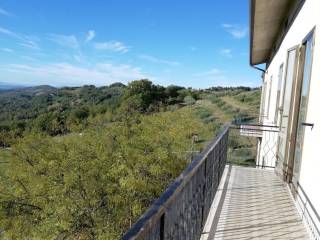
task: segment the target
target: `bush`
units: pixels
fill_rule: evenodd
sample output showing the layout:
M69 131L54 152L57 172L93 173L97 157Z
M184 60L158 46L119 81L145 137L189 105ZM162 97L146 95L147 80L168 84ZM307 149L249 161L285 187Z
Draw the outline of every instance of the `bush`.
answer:
M88 107L81 107L81 108L74 110L73 115L77 120L82 121L88 118L89 116L89 114L90 112Z
M186 96L184 99L184 103L187 105L192 105L196 103L194 102L196 102L194 98L190 96Z

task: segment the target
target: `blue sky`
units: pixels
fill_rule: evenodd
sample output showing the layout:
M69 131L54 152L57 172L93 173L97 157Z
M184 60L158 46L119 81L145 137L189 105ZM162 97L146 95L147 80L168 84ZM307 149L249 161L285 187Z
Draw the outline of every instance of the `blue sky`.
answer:
M148 78L157 84L166 85L174 84L197 88L204 88L217 85L228 86L233 85L260 86L260 73L249 66L249 37L248 20L249 8L247 0L192 0L188 1L176 0L146 1L148 0L82 0L57 0L53 1L45 0L0 0L0 82L15 83L29 85L49 84L55 86L74 86L87 84L106 85L120 81L124 83L141 78Z

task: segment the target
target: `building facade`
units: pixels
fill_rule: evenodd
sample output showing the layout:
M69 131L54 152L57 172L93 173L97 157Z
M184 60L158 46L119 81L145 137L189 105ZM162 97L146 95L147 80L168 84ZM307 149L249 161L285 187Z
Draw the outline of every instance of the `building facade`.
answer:
M313 238L319 239L320 220L319 216L320 210L320 51L319 38L320 16L320 0L251 0L251 29L250 62L252 66L262 66L259 64L265 64L263 76L260 118L261 127L265 130L258 143L257 166L275 168L276 173L287 183L290 188L298 209Z

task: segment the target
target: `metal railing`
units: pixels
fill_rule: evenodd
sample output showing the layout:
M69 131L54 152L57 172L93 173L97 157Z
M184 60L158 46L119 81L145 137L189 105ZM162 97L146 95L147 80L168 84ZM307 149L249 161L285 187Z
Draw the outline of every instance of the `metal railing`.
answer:
M229 142L228 159L228 163L237 165L248 166L254 166L263 168L268 167L274 168L277 160L278 136L279 131L279 127L271 125L265 125L250 123L239 123L231 126L229 132Z
M195 158L186 169L169 187L124 236L122 240L169 240L180 239L189 240L200 239L201 234L209 212L212 203L218 188L219 183L224 170L227 158L228 139L229 127L225 127L219 135L210 143L208 147Z

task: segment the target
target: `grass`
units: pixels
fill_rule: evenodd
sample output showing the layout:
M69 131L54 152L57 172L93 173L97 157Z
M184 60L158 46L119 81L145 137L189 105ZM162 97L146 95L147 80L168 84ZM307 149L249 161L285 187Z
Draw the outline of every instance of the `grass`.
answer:
M231 91L226 92L220 92L203 96L204 100L198 101L196 102L199 107L198 113L201 119L209 119L209 112L211 112L213 118L222 126L224 123L231 122L236 119L251 116L255 117L256 120L259 114L260 98L260 91L251 91L247 92L239 91ZM239 130L235 129L230 129L229 137L228 158L228 163L246 166L255 166L256 150L256 140L255 138L240 136Z
M5 166L9 165L8 164L8 160L11 153L10 150L5 149L1 148L0 149L0 181L3 185L6 180L7 179L1 179L1 176L5 176L4 173L5 169L6 171L6 168Z

